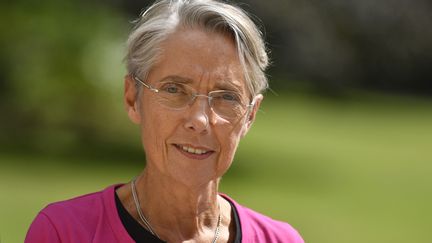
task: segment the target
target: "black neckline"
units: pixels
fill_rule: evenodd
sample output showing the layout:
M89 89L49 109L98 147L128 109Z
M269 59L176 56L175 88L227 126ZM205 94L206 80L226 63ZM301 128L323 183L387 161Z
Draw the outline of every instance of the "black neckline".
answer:
M164 241L160 240L160 239L153 235L139 224L129 213L124 207L119 198L116 192L115 194L114 192L115 196L116 207L122 223L128 233L135 242L139 243L143 242L144 243L164 243Z
M129 213L124 207L115 191L115 201L117 210L122 223L128 233L135 242L140 243L164 243L164 242L152 234L138 223ZM232 209L233 215L234 220L236 225L236 230L235 243L241 243L242 238L240 221L238 215L238 213L234 205L228 200L227 200L230 204Z

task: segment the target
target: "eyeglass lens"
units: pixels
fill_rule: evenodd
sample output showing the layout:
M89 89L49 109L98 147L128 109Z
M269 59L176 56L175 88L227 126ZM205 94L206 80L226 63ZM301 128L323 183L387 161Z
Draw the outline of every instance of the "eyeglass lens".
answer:
M193 102L197 98L203 96L201 95L198 96L193 88L185 84L178 83L172 82L163 82L156 87L159 91L157 97L157 101L161 104L174 109L180 109L185 107ZM247 105L242 101L244 100L241 95L236 92L230 91L224 91L213 91L208 94L209 98L209 104L213 111L220 116L228 118L234 118L242 116L246 111Z

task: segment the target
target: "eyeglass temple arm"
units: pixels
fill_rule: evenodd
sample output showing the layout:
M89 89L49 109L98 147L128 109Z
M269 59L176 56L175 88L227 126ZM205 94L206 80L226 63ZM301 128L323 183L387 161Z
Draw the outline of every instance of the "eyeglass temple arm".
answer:
M256 96L252 99L251 103L247 105L249 109L250 108L253 108L256 102L256 100L257 96Z
M250 104L247 105L248 109L247 108L246 116L249 116L252 111L253 107L254 107L256 102L256 97L258 96L255 96ZM246 121L249 119L246 119L245 122L246 124Z
M154 88L148 84L147 84L134 75L132 75L133 79L141 84L147 88L155 92L159 92L159 90L155 88Z

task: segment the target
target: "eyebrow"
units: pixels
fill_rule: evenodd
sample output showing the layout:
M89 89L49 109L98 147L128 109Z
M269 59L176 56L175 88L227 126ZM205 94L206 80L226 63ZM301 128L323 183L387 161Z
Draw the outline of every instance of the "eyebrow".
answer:
M222 90L233 91L239 93L243 93L243 91L241 87L232 82L228 81L227 82L219 83L218 82L215 86L216 90Z
M193 83L193 79L176 75L169 75L159 80L158 82L162 82L171 81L184 84L191 84ZM225 82L221 83L217 83L215 86L216 90L222 90L235 91L241 93L242 93L242 90L240 86L235 84L232 82Z
M171 75L167 76L158 81L159 82L173 81L178 83L189 84L193 83L193 80L189 78L184 77L176 75Z

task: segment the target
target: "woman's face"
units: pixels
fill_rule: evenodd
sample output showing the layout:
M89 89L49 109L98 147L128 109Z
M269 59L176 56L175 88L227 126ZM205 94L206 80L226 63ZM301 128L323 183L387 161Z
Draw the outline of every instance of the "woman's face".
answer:
M191 104L180 110L170 108L158 102L158 94L143 87L141 95L135 101L135 91L134 82L129 75L125 82L125 98L130 119L140 125L142 141L146 154L148 172L155 172L179 182L188 185L202 185L223 175L231 165L236 149L240 140L248 131L254 119L257 110L262 99L261 95L256 98L256 104L250 113L233 119L227 119L217 115L209 106L207 98L198 96ZM235 90L245 97L249 103L251 98L246 86L242 69L233 40L229 37L221 34L207 32L197 29L181 29L172 34L162 45L162 51L157 63L152 68L147 79L142 81L156 87L170 76L181 82L187 82L197 93L207 95L209 91L220 90Z

